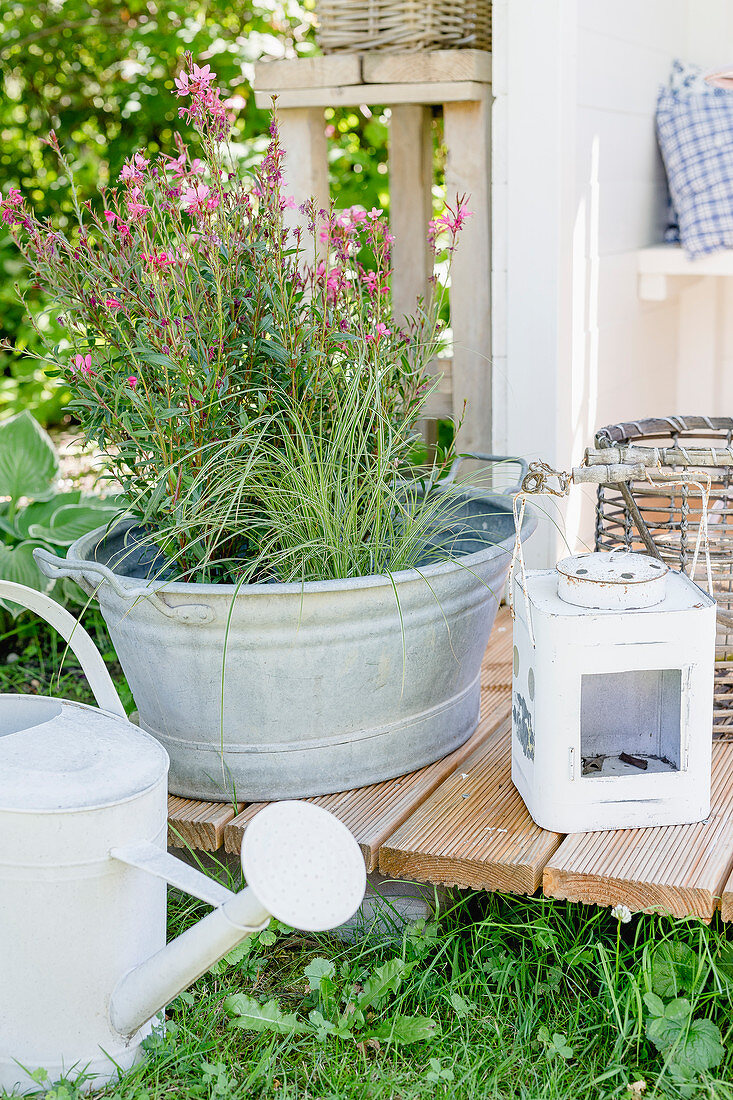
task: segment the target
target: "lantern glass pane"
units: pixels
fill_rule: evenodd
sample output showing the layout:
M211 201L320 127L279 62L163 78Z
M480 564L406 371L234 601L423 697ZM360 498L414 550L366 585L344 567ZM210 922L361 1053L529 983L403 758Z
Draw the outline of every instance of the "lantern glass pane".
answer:
M618 673L585 674L581 678L581 742L582 776L588 778L625 775L642 775L658 772L680 770L681 757L682 674L679 669L637 670Z

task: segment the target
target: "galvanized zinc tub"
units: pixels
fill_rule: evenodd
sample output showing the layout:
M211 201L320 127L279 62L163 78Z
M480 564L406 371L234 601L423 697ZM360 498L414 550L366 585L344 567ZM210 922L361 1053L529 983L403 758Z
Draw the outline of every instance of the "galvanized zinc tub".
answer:
M135 537L134 523L125 520L109 534L102 526L71 545L66 562L40 550L38 562L48 575L73 577L89 595L95 594L138 708L141 726L160 740L170 755L170 792L189 798L256 801L326 794L389 779L433 762L461 745L476 729L479 714L481 662L508 573L514 534L510 495L466 491L460 513L466 528L452 558L392 575L320 582L235 585L148 581L150 554L131 554L127 548ZM525 538L533 532L537 519L528 514L522 531Z

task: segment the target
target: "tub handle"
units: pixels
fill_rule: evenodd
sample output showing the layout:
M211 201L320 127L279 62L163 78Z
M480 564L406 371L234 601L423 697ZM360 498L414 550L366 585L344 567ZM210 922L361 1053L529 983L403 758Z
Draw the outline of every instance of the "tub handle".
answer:
M117 576L104 564L96 562L68 561L42 548L36 548L33 552L34 559L43 573L51 579L69 578L78 582L82 580L92 587L98 587L100 582L106 582L117 596L124 601L135 601L144 597L162 614L168 618L191 625L201 625L212 622L215 616L213 609L204 604L169 604L163 597L164 583L156 588L145 586L128 587L121 584ZM90 578L97 579L97 585Z
M526 459L518 456L497 455L479 452L466 452L456 456L446 477L442 479L442 484L452 483L457 475L460 467L465 460L473 460L491 463L512 463L519 466L520 472L516 481L500 491L502 495L514 495L520 488L522 482L528 471L528 463Z
M19 604L42 618L59 632L77 658L87 679L100 709L127 720L127 716L106 666L91 637L76 619L47 594L14 582L0 580L0 596Z

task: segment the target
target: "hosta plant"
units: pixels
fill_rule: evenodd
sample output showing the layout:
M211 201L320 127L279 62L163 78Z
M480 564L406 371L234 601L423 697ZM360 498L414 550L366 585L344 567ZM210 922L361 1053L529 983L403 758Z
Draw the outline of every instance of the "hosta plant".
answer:
M121 509L120 501L112 496L103 499L92 494L83 494L80 490L58 491L58 460L52 440L27 411L0 423L0 579L12 581L46 592L53 590L55 598L65 600L73 598L79 591L71 581L50 582L41 573L33 558L33 548L41 547L62 553L76 538L117 517ZM11 601L0 599L0 606L15 617L22 609Z
M411 318L396 323L391 307L390 229L381 209L319 210L309 202L296 211L283 186L283 154L274 115L268 152L251 178L239 173L229 148L230 110L208 65L200 67L190 59L175 83L181 114L195 125L201 146L193 153L179 139L173 154L151 158L143 150L132 155L98 213L76 200L76 224L67 232L37 217L18 190L11 190L0 205L2 217L19 244L35 280L52 296L68 336L68 346L49 348L51 366L71 384L73 410L88 437L99 445L132 505L183 579L253 579L273 575L270 560L280 554L277 533L267 521L268 503L261 495L263 471L280 476L272 453L288 451L282 424L315 425L319 442L326 443L343 431L338 419L356 398L371 405L350 476L393 486L408 463L417 424L432 384L428 369L439 344L441 293L436 281ZM468 210L461 199L429 227L433 247L450 257ZM221 475L235 463L241 471L251 459L258 477L238 479L236 508L225 517L210 502L222 498ZM72 173L54 134L48 138L69 178ZM346 575L356 575L362 563L345 562ZM402 539L410 521L405 515L394 536ZM389 464L384 464L384 440L389 439ZM274 484L265 476L265 499Z

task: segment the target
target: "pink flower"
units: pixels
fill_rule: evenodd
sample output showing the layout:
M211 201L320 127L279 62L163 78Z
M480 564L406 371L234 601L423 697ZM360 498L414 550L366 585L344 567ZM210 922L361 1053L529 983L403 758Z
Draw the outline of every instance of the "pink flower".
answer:
M120 174L121 181L139 183L143 181L143 173L149 162L141 153L137 152L124 164Z
M110 296L105 299L105 305L112 310L115 311L122 308L122 304L115 296Z
M104 210L104 216L108 224L113 224L118 216L112 211L110 210Z
M216 74L212 72L209 64L201 67L194 63L193 70L191 75L194 82L200 85L204 88L208 87L216 77Z
M127 378L128 385L134 392L138 384L138 379L136 375L132 375Z
M390 336L393 332L383 323L379 323L375 326L375 330L378 336Z
M137 220L143 217L149 213L151 208L145 204L141 203L135 199L132 199L127 201L127 208L128 216L133 220Z
M190 214L201 213L206 208L215 208L218 203L218 198L213 207L209 205L210 188L201 182L191 187L186 188L183 197L183 208Z
M374 207L368 212L367 217L373 221L381 217L383 213L383 209Z
M176 261L165 252L154 251L147 255L143 253L143 259L147 260L155 270L161 271L165 271L167 267L174 265Z
M84 355L78 354L74 356L72 368L72 373L76 374L77 372L89 377L95 375L95 373L91 367L91 354Z
M10 187L6 198L0 204L0 210L2 213L2 220L7 224L25 224L22 215L16 212L22 204L22 196L18 188Z
M179 76L174 79L174 83L177 90L178 97L183 97L189 94L190 91L189 86L188 75L186 72L182 72Z

